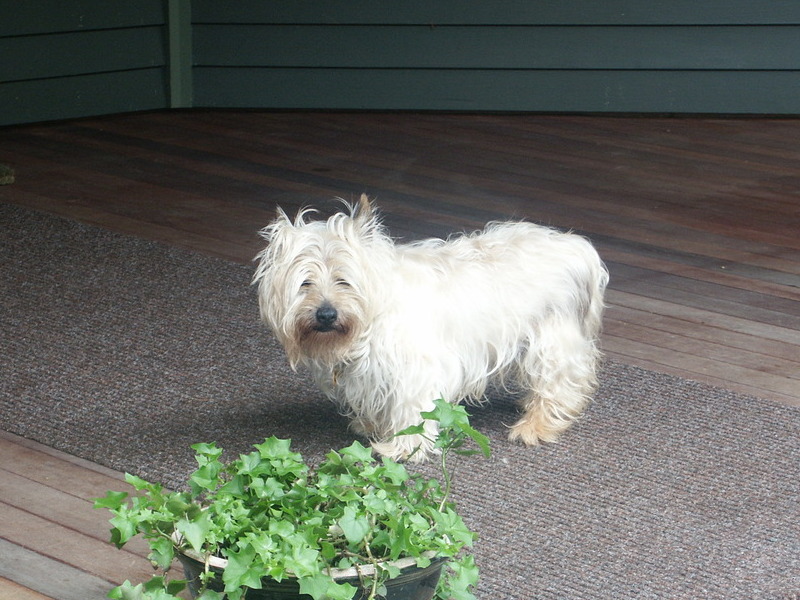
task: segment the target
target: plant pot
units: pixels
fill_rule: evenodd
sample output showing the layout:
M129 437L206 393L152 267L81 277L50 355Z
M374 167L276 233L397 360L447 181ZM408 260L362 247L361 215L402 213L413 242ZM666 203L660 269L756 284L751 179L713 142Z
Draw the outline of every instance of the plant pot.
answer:
M435 593L446 558L435 558L428 567L422 568L417 567L413 559L402 559L391 563L401 569L401 574L385 583L387 594L381 598L387 600L430 600ZM299 593L299 585L295 579L286 579L280 582L264 577L262 581L262 589L251 589L243 596L247 600L311 600L311 596ZM200 556L191 551L176 554L183 566L191 595L196 599L200 588L200 574L205 570L205 563ZM360 587L358 574L355 568L349 569L332 569L332 576L339 583L349 583L358 588L353 600L363 600L369 597L369 591ZM209 569L220 575L208 584L209 588L216 591L223 591L224 587L221 580L221 573L227 565L227 560L212 556L209 560ZM374 570L371 564L360 568L363 574L368 575Z

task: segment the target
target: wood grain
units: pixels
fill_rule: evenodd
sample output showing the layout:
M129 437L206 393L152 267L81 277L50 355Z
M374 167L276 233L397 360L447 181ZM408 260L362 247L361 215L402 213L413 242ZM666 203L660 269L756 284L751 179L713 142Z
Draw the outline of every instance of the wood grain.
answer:
M580 232L593 240L612 272L602 345L609 358L783 403L800 404L800 119L692 119L511 115L301 113L189 111L136 114L0 130L0 161L16 168L17 183L0 188L0 199L138 236L247 264L262 246L257 231L272 219L277 204L291 211L311 203L326 213L336 209L335 195L350 199L365 191L376 198L392 235L408 240L474 229L491 219L522 218ZM6 433L0 436L0 599L63 600L98 598L123 579L143 580L151 573L142 543L118 552L106 543L107 520L91 508L91 498L123 487L119 474Z
M490 219L523 218L587 234L611 267L610 305L604 345L609 356L783 402L799 402L800 306L800 121L789 119L692 119L506 115L297 113L189 111L132 115L10 129L0 139L0 158L16 165L18 184L0 190L0 198L240 262L249 262L261 246L257 230L271 220L276 203L290 211L309 203L333 210L332 197L354 198L364 190L377 198L392 234L408 240L477 228Z

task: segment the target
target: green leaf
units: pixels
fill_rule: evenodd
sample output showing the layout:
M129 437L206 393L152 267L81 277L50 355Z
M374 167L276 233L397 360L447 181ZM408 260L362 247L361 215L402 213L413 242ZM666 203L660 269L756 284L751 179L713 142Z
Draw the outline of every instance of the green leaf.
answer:
M431 559L424 555L419 555L421 556L416 557L416 566L421 569L427 568L431 563Z
M344 510L343 516L338 523L349 543L354 544L359 544L370 530L370 525L368 519L363 515L358 515L353 507L347 506Z
M119 600L123 598L123 594L127 593L129 597L133 597L129 594L135 589L129 580L125 580L122 584L110 590L107 596L114 600ZM141 590L143 584L139 584L137 587Z
M256 552L263 562L270 562L273 556L279 549L278 545L274 539L266 532L260 531L255 532L249 532L247 535L247 542Z
M245 491L243 478L241 475L237 475L224 485L220 488L219 492L222 493L230 494L237 497L242 497Z
M460 516L452 508L448 508L443 512L434 512L433 516L442 531L447 531L449 537L468 546L472 546L475 535L465 524Z
M202 552L204 543L209 532L211 523L207 511L202 511L195 520L191 521L184 519L179 520L176 525L176 529L182 534L196 552Z
M479 577L479 572L472 555L462 557L460 560L448 563L448 567L443 575L439 588L443 582L449 587L449 593L448 600L476 600L475 596L471 593L470 589L477 584Z
M186 501L186 498L179 494L172 495L166 500L165 505L166 510L172 515L182 515L188 512L194 505Z
M489 438L476 430L467 424L461 424L461 430L469 436L478 446L482 454L487 458L491 456L491 452Z
M331 582L325 596L331 600L351 600L357 591L357 588L349 583L339 584L335 582Z
M189 479L190 486L194 495L199 495L204 490L212 490L216 487L218 482L220 465L216 463L210 463L202 466L193 473Z
M125 476L125 481L137 490L141 491L149 488L158 489L160 490L160 486L155 485L151 484L145 480L132 474L126 473Z
M420 413L423 418L438 421L441 432L436 445L441 448L449 444L457 443L460 434L469 437L477 444L484 456L490 457L489 439L469 425L469 416L464 406L452 404L440 398L434 401L435 406L433 410Z
M107 491L106 496L94 499L94 508L106 508L110 510L115 510L124 505L129 494L126 492L121 492Z
M177 596L169 592L165 587L164 577L158 576L145 583L134 586L127 580L121 585L113 589L108 593L108 597L117 600L177 600Z
M372 450L363 446L360 442L356 441L349 446L340 451L342 455L350 457L356 462L371 463L375 460L372 454Z
M383 563L379 565L382 570L387 573L389 579L395 578L399 576L401 572L400 568L394 565L387 563Z
M320 545L321 547L320 554L324 560L328 561L332 561L336 556L336 551L335 547L332 543L325 541L321 541Z
M330 577L325 576L320 574L320 575L311 576L298 578L299 590L301 594L306 594L317 600L325 598L327 592L328 586L331 581Z
M315 600L351 600L358 589L350 584L338 584L329 577L325 575L320 574L315 576L299 578L299 590L301 594L306 594L310 596Z
M217 461L224 451L220 448L219 448L213 443L198 443L190 446L196 453L196 459L199 465L204 465L211 461Z
M248 545L240 551L229 550L227 558L228 560L228 566L224 571L222 576L226 592L231 592L236 589L245 586L256 589L261 589L261 578L262 572L255 563L254 559L256 555L255 549Z
M148 540L151 551L148 557L153 564L165 571L169 569L172 564L174 557L174 547L171 540L165 537L161 537Z
M172 580L167 582L166 589L169 594L177 596L181 592L187 587L187 580Z
M261 457L265 459L278 459L299 456L290 451L291 440L287 439L280 439L274 436L265 439L263 443L254 445L254 446L259 452Z
M286 494L284 485L274 477L270 477L265 480L261 478L254 478L250 485L251 489L256 492L259 497L270 500L278 500Z
M383 463L385 470L384 472L386 477L395 485L400 485L409 479L409 475L405 466L404 465L386 457L383 457Z
M287 538L295 533L295 528L292 523L285 521L278 520L274 520L269 522L269 530L270 534L276 535L285 538Z
M399 436L410 435L424 435L426 432L422 424L410 426L402 430L395 434L395 437ZM423 418L426 413L422 413Z
M260 465L262 464L262 455L258 452L250 452L252 453L240 455L241 465L239 469L239 474L250 474L258 470Z
M293 547L291 558L285 555L286 564L289 569L298 576L303 576L312 575L320 570L317 561L320 552L305 545Z
M112 535L112 540L119 548L123 545L138 533L138 521L135 515L132 515L131 512L123 507L121 507L115 516L111 518L109 522L114 527L111 531Z

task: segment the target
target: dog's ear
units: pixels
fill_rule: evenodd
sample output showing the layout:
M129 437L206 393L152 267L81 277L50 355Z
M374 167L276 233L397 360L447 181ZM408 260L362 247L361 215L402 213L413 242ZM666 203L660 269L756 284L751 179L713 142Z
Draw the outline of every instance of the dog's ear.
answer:
M275 221L291 224L291 220L286 212L278 205L276 208L276 214Z
M362 225L369 223L374 217L374 209L368 197L365 193L362 193L359 200L358 204L355 208L353 215L354 220L359 224Z
M366 194L361 194L358 204L352 206L351 219L352 231L358 238L361 244L369 245L387 239L379 217L378 210L371 202Z

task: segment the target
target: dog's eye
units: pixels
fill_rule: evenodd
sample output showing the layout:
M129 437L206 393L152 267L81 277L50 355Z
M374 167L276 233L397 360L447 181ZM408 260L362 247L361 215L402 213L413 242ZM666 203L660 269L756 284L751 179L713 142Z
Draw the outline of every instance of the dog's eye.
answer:
M302 282L301 287L302 288L307 288L311 286L312 284L312 282L310 280L306 280Z
M337 286L343 287L347 287L348 288L352 286L349 283L343 279L337 279L335 283L336 283Z

